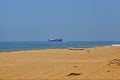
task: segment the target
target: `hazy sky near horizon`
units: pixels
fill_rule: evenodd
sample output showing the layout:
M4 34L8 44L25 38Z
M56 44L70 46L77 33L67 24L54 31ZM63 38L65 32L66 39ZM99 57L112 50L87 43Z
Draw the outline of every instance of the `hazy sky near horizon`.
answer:
M62 38L66 41L120 41L120 0L0 0L0 41L47 41L50 36L53 35L58 38Z

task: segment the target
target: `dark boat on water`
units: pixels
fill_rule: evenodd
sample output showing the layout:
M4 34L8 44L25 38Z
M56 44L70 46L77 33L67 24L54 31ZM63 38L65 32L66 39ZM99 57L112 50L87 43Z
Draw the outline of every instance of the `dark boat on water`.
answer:
M50 37L49 42L62 42L64 40L62 39L57 39L54 37Z

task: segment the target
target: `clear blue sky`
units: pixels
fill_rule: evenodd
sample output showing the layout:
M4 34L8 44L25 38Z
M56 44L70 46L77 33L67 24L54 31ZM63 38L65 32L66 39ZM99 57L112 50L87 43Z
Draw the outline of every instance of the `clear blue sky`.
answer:
M47 41L50 36L53 35L59 38L64 38L65 41L120 41L120 0L0 0L0 41Z

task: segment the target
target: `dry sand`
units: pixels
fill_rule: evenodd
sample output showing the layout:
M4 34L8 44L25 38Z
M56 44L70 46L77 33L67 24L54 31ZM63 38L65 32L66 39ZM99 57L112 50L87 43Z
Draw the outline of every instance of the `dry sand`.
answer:
M23 80L32 79L34 80L49 79L47 80L52 79L50 80L57 79L66 80L73 79L77 80L82 79L120 79L120 48L119 46L117 47L103 47L91 48L83 50L76 50L60 49L56 49L40 50L24 51L12 52L8 52L0 53L0 80L17 80L15 79Z

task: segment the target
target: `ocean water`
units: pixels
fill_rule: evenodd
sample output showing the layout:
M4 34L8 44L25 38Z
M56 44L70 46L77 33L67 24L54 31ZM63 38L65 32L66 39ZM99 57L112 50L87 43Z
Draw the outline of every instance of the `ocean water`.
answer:
M77 41L71 42L67 41L69 42L0 42L0 52L5 52L14 51L29 50L35 50L48 49L61 48L59 49L64 48L72 47L79 48L86 48L93 47L104 46L108 46L114 44L120 44L120 41Z

